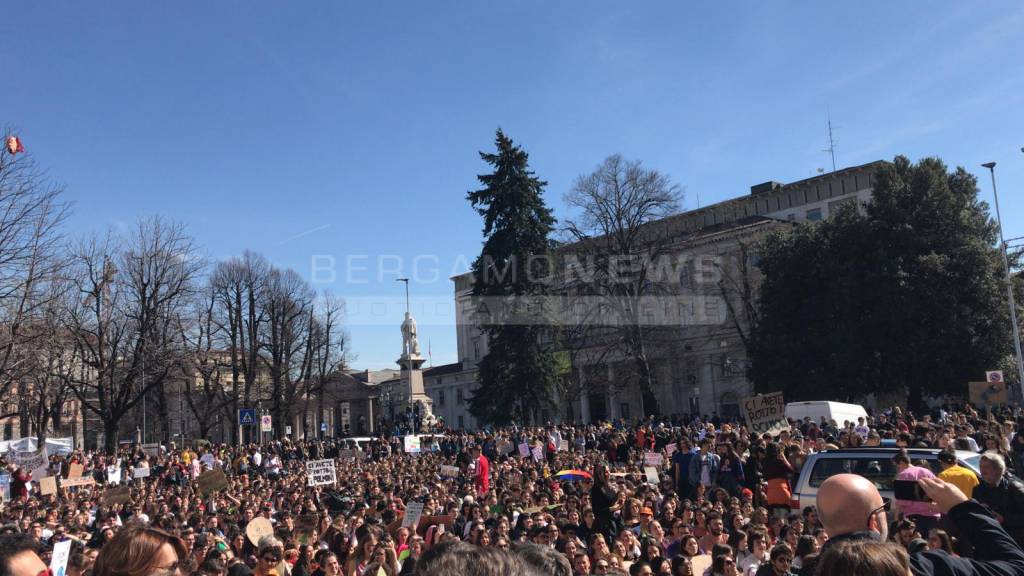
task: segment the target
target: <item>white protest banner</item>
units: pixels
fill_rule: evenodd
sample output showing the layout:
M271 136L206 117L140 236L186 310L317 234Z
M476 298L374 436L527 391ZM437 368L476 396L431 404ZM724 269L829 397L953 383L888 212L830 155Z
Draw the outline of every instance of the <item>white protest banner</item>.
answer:
M334 484L336 481L336 473L334 460L326 459L323 460L306 461L307 486L316 486Z
M341 449L338 454L339 458L352 458L359 459L363 458L364 454L360 450L354 449Z
M94 478L90 476L80 476L76 478L63 479L61 482L61 487L64 488L90 486L96 483Z
M457 478L460 474L460 470L457 466L443 465L440 468L440 476L444 477Z
M644 469L646 477L647 482L655 485L659 483L659 477L657 469L654 467L649 466L645 466Z
M530 446L525 442L518 445L519 455L524 458L529 457L531 452Z
M539 462L543 460L543 451L540 446L536 446L531 449L532 455L534 460Z
M48 455L45 446L43 449L33 452L15 452L13 451L8 454L8 459L24 470L34 471L40 468L45 468L48 464Z
M559 451L568 451L569 449L569 443L568 439L561 439L559 443L558 450Z
M134 468L132 474L133 479L137 479L148 478L150 475L150 467L140 467L138 468Z
M645 452L644 459L644 465L657 468L661 468L663 461L663 454L656 452Z
M790 426L785 416L785 404L782 391L769 394L745 398L742 403L742 410L750 432L758 434L768 433L774 435L784 430L789 430Z
M50 566L53 576L63 576L65 575L70 554L72 540L68 539L54 543Z
M424 503L420 502L411 502L406 507L401 526L405 528L411 527L415 530L423 513Z
M420 437L413 435L408 435L404 437L404 451L407 453L421 453L421 446Z
M110 485L115 485L120 484L122 478L122 474L120 466L111 466L107 468L107 483Z

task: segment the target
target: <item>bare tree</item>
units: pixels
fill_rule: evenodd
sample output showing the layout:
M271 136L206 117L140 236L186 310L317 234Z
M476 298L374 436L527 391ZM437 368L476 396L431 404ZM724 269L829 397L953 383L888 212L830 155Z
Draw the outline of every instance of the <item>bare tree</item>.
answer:
M209 438L211 430L225 409L235 403L235 398L225 389L226 381L225 375L232 370L230 355L225 355L223 349L217 348L225 329L216 322L217 292L208 284L197 296L193 302L193 308L187 320L181 322L181 333L188 350L187 364L182 376L182 387L187 405L198 426L200 438Z
M195 256L193 242L181 225L155 217L140 221L130 235L119 239L112 235L85 240L74 250L72 276L75 291L69 306L69 330L73 333L76 359L84 369L71 375L71 388L86 409L96 414L103 424L105 448L112 451L117 445L122 418L152 392L165 386L172 377L180 373L186 355L181 336L179 319L184 313L202 264Z
M306 357L311 366L306 370L307 376L304 389L305 406L302 425L303 430L308 434L310 429L310 424L307 420L314 398L317 404L317 421L312 422L314 428L324 413L327 384L331 376L343 371L347 365L349 354L347 347L348 336L342 325L344 310L344 302L339 298L326 292L318 300L314 310L311 310L310 333Z
M280 436L284 431L284 426L294 421L296 403L299 399L299 384L305 381L311 368L307 358L310 329L313 323L313 303L315 294L309 284L294 271L272 269L269 275L265 303L268 321L265 327L264 343L267 353L264 358L270 381L270 405L276 433Z
M68 206L60 200L61 188L49 183L29 155L11 155L5 146L0 151L0 397L10 397L15 385L20 387L37 365L32 352L38 340L48 337L47 331L35 328L55 293L48 288L64 265L60 258L62 238L59 228L67 214ZM3 141L10 135L10 130L4 130ZM5 413L0 418L13 416Z
M658 259L665 255L672 240L651 223L679 212L682 190L659 171L644 168L639 161L626 161L619 154L608 157L592 174L580 176L563 201L578 212L576 217L566 220L565 230L574 244L564 249L580 256L589 264L587 292L600 298L603 317L609 315L616 321L606 323L608 331L617 336L609 345L622 349L635 365L645 413L657 413L658 409L653 390L655 384L649 356L652 335L648 329L642 304L645 297L657 294L662 287L650 273L659 266Z
M217 299L215 319L221 329L220 338L230 355L231 391L232 404L226 408L226 417L232 422L239 408L253 406L259 395L258 383L261 367L261 335L266 318L263 306L267 281L271 266L262 255L247 251L243 255L217 264L209 280ZM232 426L233 436L237 435L237 429Z

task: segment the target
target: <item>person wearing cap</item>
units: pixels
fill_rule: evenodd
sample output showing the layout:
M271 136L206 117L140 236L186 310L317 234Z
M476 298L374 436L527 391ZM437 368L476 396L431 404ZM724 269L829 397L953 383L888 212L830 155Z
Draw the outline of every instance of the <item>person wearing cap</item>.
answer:
M948 449L942 451L936 456L942 470L937 477L956 486L969 498L972 497L974 489L980 482L976 474L972 471L958 464L955 451Z
M653 519L654 515L652 508L644 506L641 510L639 516L639 523L630 529L639 537L649 534L650 530L650 525Z

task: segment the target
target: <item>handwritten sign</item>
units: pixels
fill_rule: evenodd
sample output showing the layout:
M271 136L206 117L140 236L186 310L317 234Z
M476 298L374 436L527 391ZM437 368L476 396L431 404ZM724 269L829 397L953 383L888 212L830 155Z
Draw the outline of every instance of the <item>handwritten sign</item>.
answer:
M663 463L663 454L656 452L645 452L644 459L644 465L657 468L661 467Z
M742 403L742 409L749 430L753 433L762 434L767 433L775 435L784 430L791 429L785 415L785 404L782 391L769 394L745 398Z
M334 460L326 459L323 460L306 461L307 486L333 485L336 481L336 473Z
M417 436L412 435L408 435L404 437L404 451L407 453L421 453L421 439Z
M647 483L657 485L659 482L659 477L657 469L654 467L649 466L645 466L644 470L646 477Z
M64 576L66 572L72 541L69 539L54 543L50 566L53 576Z
M111 466L107 468L107 480L108 484L112 485L116 485L120 484L122 477L122 472L120 466Z
M518 445L519 455L524 458L529 457L531 453L530 446L525 442Z
M71 464L69 467L68 479L75 479L81 477L83 473L84 469L83 464Z
M136 479L148 478L150 475L150 467L140 467L138 468L134 468L132 474L133 478Z
M423 502L411 502L406 506L405 513L402 522L401 527L417 527L423 512L424 506Z
M56 478L52 476L48 476L39 480L40 493L44 496L57 494L57 489Z
M125 504L131 500L129 487L125 486L120 486L106 490L101 499L101 504L105 506L109 506L117 504Z
M94 485L96 483L94 478L87 476L82 476L75 478L69 478L61 481L61 487L65 488L89 486Z
M269 520L261 516L255 518L248 523L245 530L247 536L249 540L254 546L258 546L261 538L268 536L273 535L274 531L273 526Z
M559 442L558 451L568 451L569 449L569 443L568 439L561 439Z
M204 496L228 488L228 482L223 470L224 469L219 468L202 473L196 480L199 492Z
M543 460L543 452L541 446L536 446L531 449L532 455L534 460L538 462Z
M457 478L460 474L460 470L457 466L443 465L440 468L440 474L442 477Z

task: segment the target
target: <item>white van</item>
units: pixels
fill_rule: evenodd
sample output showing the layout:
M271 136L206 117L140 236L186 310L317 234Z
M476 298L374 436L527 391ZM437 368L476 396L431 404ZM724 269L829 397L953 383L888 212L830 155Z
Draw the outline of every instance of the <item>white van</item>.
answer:
M810 417L811 421L820 424L822 417L835 421L841 428L846 420L856 425L858 417L867 418L867 413L863 406L859 405L828 401L789 402L785 409L785 417L802 422L805 417Z

